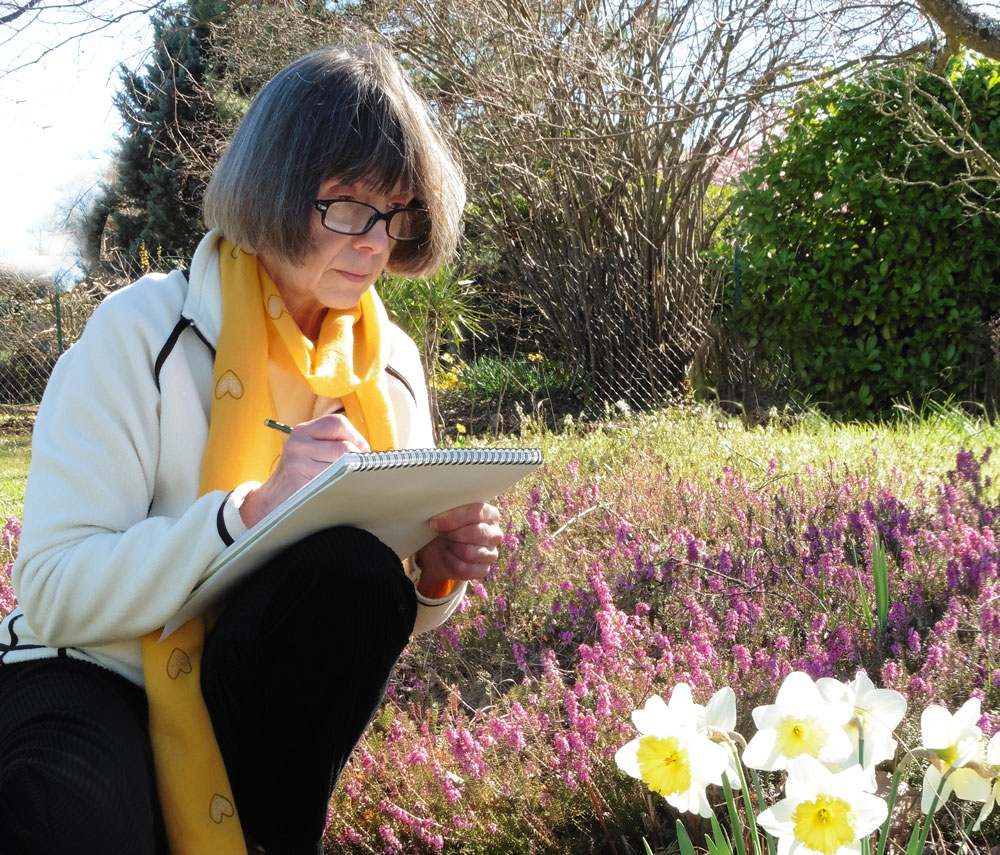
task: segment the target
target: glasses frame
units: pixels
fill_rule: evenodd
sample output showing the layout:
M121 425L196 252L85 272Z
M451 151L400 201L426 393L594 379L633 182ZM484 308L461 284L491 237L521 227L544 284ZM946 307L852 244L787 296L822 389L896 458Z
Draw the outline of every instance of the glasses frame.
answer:
M409 207L397 208L384 212L369 204L351 199L319 199L314 202L314 208L321 213L321 224L328 230L335 233L352 236L359 236L367 233L380 221L385 220L387 236L396 241L407 242L424 239L428 232L410 237L395 237L388 232L392 218L398 214L417 212L427 214L425 209L417 207ZM347 232L333 228L326 223L326 215L330 206L338 202L347 202L369 208L373 213L362 230L358 232Z

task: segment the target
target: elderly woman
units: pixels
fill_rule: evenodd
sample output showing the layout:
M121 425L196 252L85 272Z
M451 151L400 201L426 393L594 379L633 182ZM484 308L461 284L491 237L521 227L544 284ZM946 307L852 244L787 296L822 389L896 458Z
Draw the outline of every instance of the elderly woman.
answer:
M205 196L206 234L186 274L150 275L110 297L94 314L82 338L57 364L38 414L14 584L21 606L0 626L0 846L11 853L223 853L253 851L308 853L320 852L328 802L337 776L380 703L394 664L410 636L440 624L456 607L467 580L485 576L502 536L497 509L484 503L456 508L431 521L439 536L406 563L370 534L353 528L330 528L299 542L245 581L217 614L187 624L161 644L158 630L206 579L213 558L344 452L432 445L431 423L417 347L388 318L373 287L383 269L412 275L431 271L454 249L464 194L458 170L395 60L376 49L348 52L329 48L312 52L280 72L257 96L212 177ZM295 425L288 437L264 426L266 417Z

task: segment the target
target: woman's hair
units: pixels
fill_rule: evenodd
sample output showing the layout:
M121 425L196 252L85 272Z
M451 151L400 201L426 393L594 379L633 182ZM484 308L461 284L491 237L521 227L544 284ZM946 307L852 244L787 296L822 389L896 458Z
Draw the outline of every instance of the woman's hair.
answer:
M465 196L462 174L431 121L428 108L407 81L397 61L385 50L370 44L360 49L320 48L288 65L267 83L257 95L220 160L206 189L204 207L205 222L251 253L269 252L298 264L309 249L315 198L321 183L333 177L348 184L362 182L377 192L390 193L401 182L416 204L428 210L431 227L426 239L393 243L387 267L393 273L423 274L433 271L455 250Z

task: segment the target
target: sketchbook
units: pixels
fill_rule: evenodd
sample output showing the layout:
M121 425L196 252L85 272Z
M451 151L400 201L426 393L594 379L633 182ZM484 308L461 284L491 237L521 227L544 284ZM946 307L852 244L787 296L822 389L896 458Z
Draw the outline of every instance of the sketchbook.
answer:
M465 504L490 501L542 464L542 452L537 449L418 449L365 453L347 453L309 482L223 551L209 568L209 577L199 586L178 613L164 627L162 639L189 620L214 607L237 582L295 542L316 531L336 525L350 525L367 530L391 547L401 559L413 554L436 536L427 521L434 515Z

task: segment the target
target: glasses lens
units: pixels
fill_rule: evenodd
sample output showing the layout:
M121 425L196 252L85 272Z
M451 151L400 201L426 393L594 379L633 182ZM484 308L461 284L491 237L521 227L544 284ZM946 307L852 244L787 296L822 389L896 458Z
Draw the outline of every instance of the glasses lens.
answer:
M412 240L420 238L427 234L430 226L429 217L426 211L418 209L405 209L394 213L388 225L388 235L395 240Z
M330 203L325 212L323 221L326 228L343 234L356 235L363 233L367 228L369 222L377 212L374 208L362 203L348 200L338 200Z

